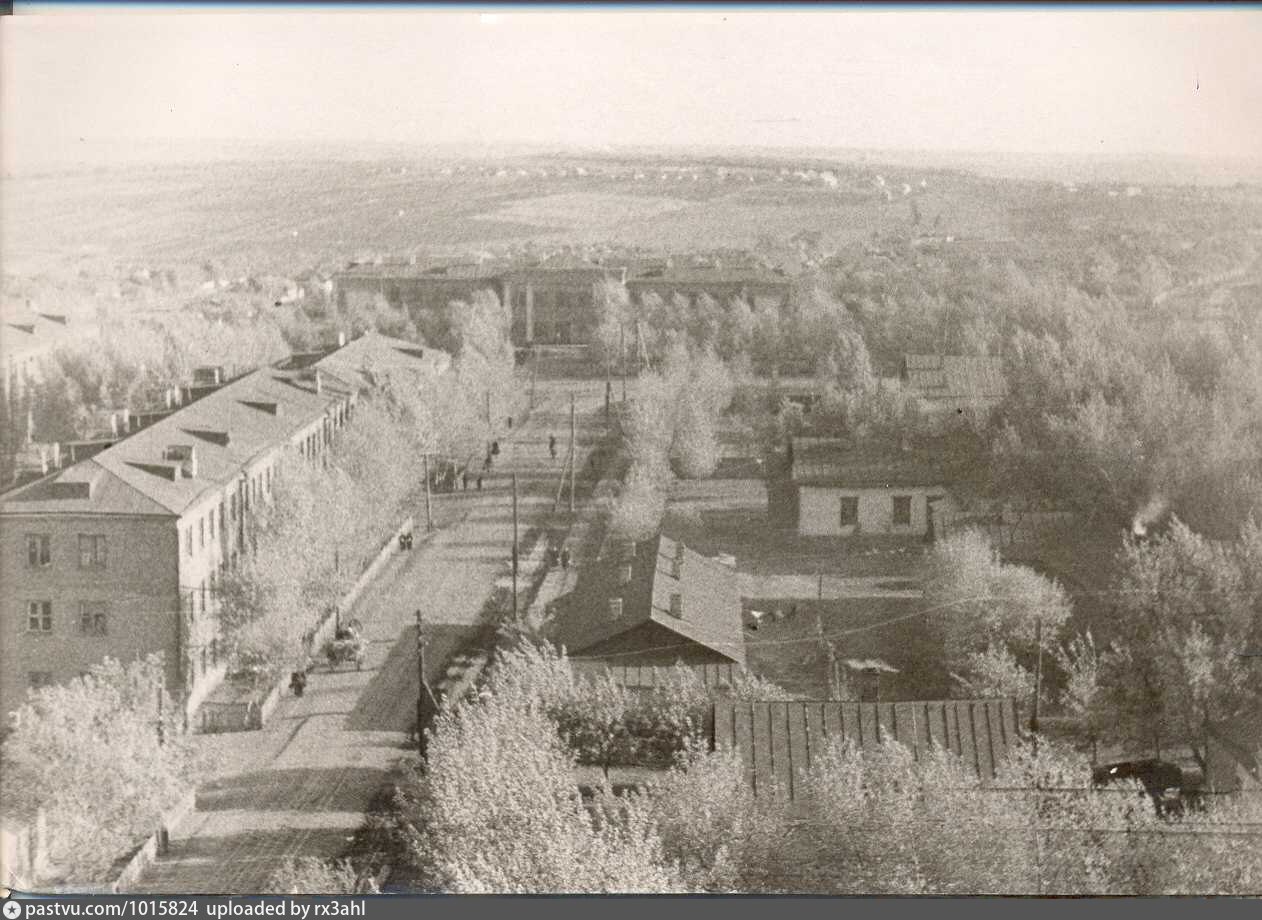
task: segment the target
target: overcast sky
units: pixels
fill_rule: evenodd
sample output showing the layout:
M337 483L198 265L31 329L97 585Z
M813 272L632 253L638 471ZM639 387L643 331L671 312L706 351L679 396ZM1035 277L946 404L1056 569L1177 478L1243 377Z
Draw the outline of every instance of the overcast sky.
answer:
M49 12L19 4L19 15L0 21L0 88L6 157L61 156L82 139L366 140L410 143L681 144L1176 154L1230 156L1262 154L1262 11L1257 9L867 10L676 9L424 9L159 11L92 9Z

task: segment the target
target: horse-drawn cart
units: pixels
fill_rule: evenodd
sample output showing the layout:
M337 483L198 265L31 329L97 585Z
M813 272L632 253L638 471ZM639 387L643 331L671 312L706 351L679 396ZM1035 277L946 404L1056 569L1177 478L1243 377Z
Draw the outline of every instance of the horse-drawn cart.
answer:
M361 634L362 627L358 620L350 620L337 629L333 638L327 641L324 646L324 652L328 660L330 671L334 670L341 664L353 662L357 671L362 668L365 650L365 643Z

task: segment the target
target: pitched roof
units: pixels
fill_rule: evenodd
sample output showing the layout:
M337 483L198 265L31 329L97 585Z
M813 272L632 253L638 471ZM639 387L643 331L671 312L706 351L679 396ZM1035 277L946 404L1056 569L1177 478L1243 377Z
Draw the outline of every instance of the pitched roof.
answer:
M181 514L209 490L221 490L258 456L268 450L284 446L299 431L325 416L331 407L364 386L362 373L354 371L375 359L434 373L446 362L411 343L371 333L349 343L315 365L325 371L318 394L312 371L287 361L243 375L86 460L45 479L5 494L0 501L0 513L32 513ZM195 477L182 477L165 457L167 447L190 445L196 450L197 468ZM341 374L323 368L326 361Z
M795 484L857 488L868 487L884 488L941 485L945 478L945 472L936 460L919 453L907 453L872 444L855 444L850 441L834 438L797 437L791 440L793 462L790 475Z
M556 629L556 639L580 659L584 651L650 622L677 636L683 644L694 643L741 665L746 661L738 586L730 570L660 533L635 545L635 556L599 560L570 597ZM622 598L622 614L615 617L610 608L610 599ZM629 581L622 583L622 571L629 563L631 570ZM679 596L678 616L672 613L673 596ZM670 651L656 647L637 651Z
M922 399L933 400L941 399L960 400L1001 398L1008 394L1002 359L986 356L926 355L908 354L904 356L903 377L906 386Z

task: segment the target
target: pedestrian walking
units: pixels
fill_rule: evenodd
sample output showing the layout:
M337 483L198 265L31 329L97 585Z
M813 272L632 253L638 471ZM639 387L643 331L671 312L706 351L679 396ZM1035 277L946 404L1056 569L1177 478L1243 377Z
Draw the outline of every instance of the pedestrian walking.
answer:
M500 448L498 440L492 441L491 452L491 457L497 457L500 453Z
M570 559L570 552L568 547L563 547L560 554L560 561L563 569L568 570Z
M555 460L557 457L557 440L555 435L549 435L549 451L551 459Z
M490 470L492 466L492 457L489 453L484 460L483 468L484 472Z
M305 689L306 677L304 672L300 670L291 673L290 687L295 697L302 698Z
M476 489L480 492L483 488L483 475L478 475L476 482Z
M467 470L462 474L462 490L467 491L469 483L469 474Z

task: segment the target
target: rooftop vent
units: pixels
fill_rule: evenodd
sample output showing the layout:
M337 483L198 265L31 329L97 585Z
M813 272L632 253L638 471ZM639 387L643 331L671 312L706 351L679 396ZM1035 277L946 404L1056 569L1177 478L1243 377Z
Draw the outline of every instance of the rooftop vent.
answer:
M196 386L216 386L222 384L224 380L224 368L221 366L204 366L193 369L193 381Z
M171 445L164 450L163 460L178 462L179 478L197 478L197 463L196 450L193 445Z
M623 599L619 597L609 599L609 612L611 617L615 619L621 618L623 614Z
M85 481L57 481L51 484L51 496L57 499L92 499L93 483L90 479Z
M278 403L261 401L242 400L242 403L247 406L274 416L280 415L280 407Z
M682 593L671 593L670 600L670 615L675 618L679 619L683 619L683 602Z

